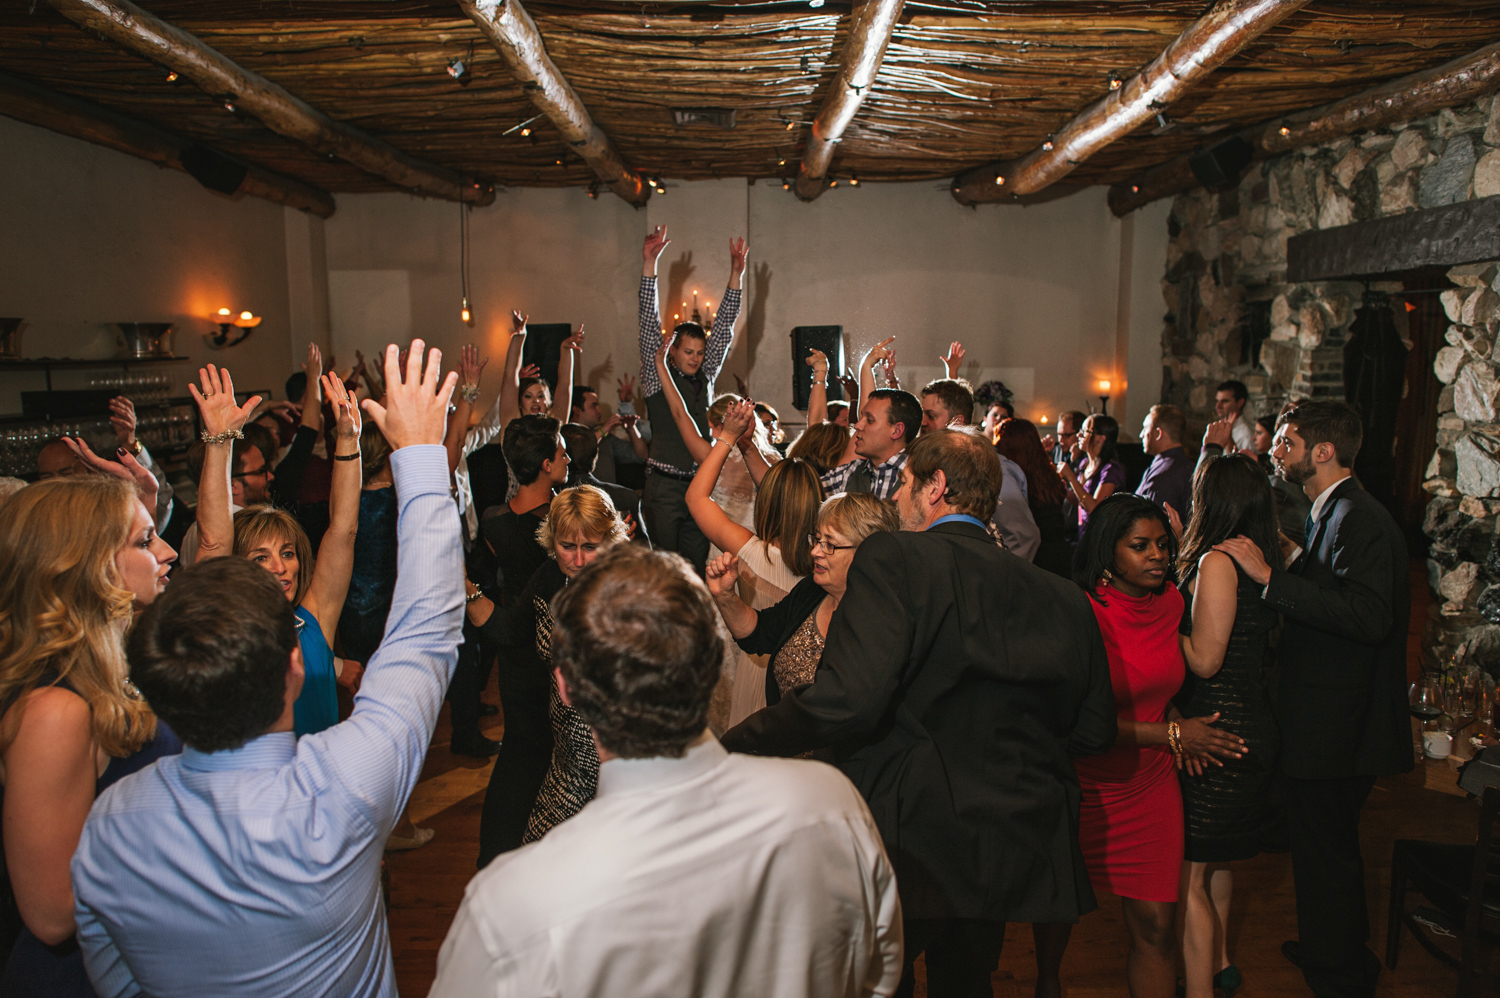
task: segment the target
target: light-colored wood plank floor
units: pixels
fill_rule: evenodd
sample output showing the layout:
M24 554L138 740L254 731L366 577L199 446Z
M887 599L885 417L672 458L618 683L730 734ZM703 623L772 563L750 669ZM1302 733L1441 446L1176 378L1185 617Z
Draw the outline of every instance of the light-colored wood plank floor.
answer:
M436 829L435 841L422 849L388 856L391 885L389 918L399 990L403 998L422 998L431 986L438 951L475 868L480 808L492 765L447 752L449 731L446 706L410 810L417 823ZM1424 788L1422 769L1410 775L1380 780L1371 795L1362 826L1373 948L1384 955L1385 919L1392 841L1401 837L1472 843L1477 826L1477 806L1461 798ZM1266 854L1237 866L1231 935L1233 957L1244 973L1243 998L1310 995L1298 971L1280 956L1280 943L1296 936L1290 861L1285 854ZM1074 932L1064 965L1063 980L1070 998L1124 998L1125 932L1117 898L1100 895L1100 909L1085 918ZM1407 939L1397 971L1382 974L1378 995L1408 998L1446 998L1454 993L1456 975ZM1009 926L1004 954L993 984L996 998L1030 998L1035 981L1034 954L1028 925ZM1414 630L1425 620L1426 596L1423 577L1414 572ZM499 737L503 726L496 717L483 724L490 737ZM485 699L497 702L493 678Z

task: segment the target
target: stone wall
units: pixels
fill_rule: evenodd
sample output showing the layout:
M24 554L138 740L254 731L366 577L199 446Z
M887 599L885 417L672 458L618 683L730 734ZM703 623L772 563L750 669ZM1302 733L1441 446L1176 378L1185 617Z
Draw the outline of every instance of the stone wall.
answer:
M1197 427L1211 418L1213 389L1222 379L1238 378L1250 386L1252 415L1274 414L1286 398L1343 397L1342 351L1365 287L1353 282L1286 282L1287 242L1297 234L1500 194L1500 99L1485 98L1424 119L1299 150L1252 165L1235 189L1219 192L1199 190L1177 197L1170 221L1172 237L1163 287L1169 310L1163 335L1163 399L1182 406ZM1456 287L1441 294L1449 326L1434 368L1442 384L1437 440L1424 486L1432 495L1423 529L1432 540L1428 569L1435 604L1422 645L1429 665L1450 657L1462 645L1492 672L1500 673L1500 382L1493 345L1500 330L1500 267L1488 262L1454 268L1447 274ZM1398 330L1405 337L1405 309L1394 309ZM1376 284L1374 290L1400 290L1400 284Z

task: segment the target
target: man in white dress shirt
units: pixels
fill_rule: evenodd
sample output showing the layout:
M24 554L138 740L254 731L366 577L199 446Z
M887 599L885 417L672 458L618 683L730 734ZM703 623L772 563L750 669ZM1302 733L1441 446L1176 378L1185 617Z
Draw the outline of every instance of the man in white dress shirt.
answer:
M816 998L893 994L902 973L902 923L893 872L867 807L853 785L838 771L821 763L730 755L705 727L710 695L718 679L724 648L717 611L704 585L681 557L622 544L579 574L555 601L552 653L561 695L591 727L601 763L595 800L539 841L499 856L473 880L441 951L431 998L467 996L693 995Z

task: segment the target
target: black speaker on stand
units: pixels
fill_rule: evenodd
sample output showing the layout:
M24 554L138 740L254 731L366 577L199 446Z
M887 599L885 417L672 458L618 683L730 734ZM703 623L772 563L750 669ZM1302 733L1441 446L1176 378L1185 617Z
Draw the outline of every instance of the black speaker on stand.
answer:
M806 413L809 402L812 370L805 362L811 349L821 350L827 357L829 362L827 397L829 401L844 400L843 388L837 377L845 368L842 326L838 325L794 327L790 335L792 348L794 407Z
M540 369L542 378L554 389L557 385L559 353L562 342L572 334L572 326L568 323L537 323L527 325L527 334L521 361L522 368L535 363ZM575 370L575 379L582 373Z

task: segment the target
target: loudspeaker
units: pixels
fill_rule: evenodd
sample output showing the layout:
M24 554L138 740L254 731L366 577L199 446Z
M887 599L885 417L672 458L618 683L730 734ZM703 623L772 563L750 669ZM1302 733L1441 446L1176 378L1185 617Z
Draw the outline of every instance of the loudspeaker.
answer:
M235 195L248 173L248 166L216 151L200 145L194 145L181 150L179 160L185 170L205 188L227 195Z
M844 399L843 387L835 378L845 370L845 364L842 330L840 325L794 327L790 335L792 349L794 406L805 413L808 407L811 384L811 369L805 362L811 348L820 350L827 356L829 363L829 373L827 395L829 401Z
M541 376L555 393L557 382L560 345L574 332L570 323L529 323L521 361L522 370L533 363L540 368ZM575 383L582 373L575 368Z
M1210 148L1196 150L1189 154L1189 166L1196 179L1205 187L1212 190L1221 188L1237 182L1241 173L1253 158L1254 149L1249 142L1237 135Z

